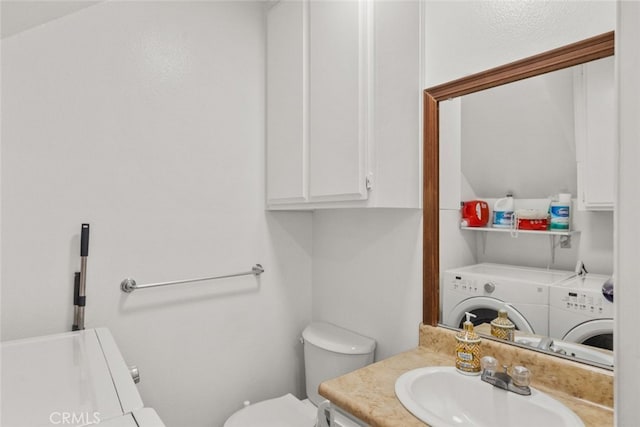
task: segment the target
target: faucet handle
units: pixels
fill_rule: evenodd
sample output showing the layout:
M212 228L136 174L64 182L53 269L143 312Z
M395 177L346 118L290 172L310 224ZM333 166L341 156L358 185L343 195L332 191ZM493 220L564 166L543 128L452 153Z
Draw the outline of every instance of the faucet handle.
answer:
M482 371L486 371L491 374L496 372L498 365L498 360L491 356L485 356L483 357L482 357L480 362Z
M531 378L531 373L526 367L522 366L513 367L511 376L515 385L522 387L529 386Z

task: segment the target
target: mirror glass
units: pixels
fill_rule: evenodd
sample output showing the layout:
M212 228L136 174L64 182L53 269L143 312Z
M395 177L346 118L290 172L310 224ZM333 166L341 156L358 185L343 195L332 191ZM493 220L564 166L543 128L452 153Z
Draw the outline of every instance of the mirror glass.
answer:
M490 334L492 320L498 316L498 309L504 308L516 328L515 342L590 363L613 367L613 304L603 292L612 282L613 265L614 79L613 56L597 60L440 102L440 209L457 209L456 202L469 202L459 208L458 224L441 219L440 254L440 324L460 328L466 312L474 314L477 333ZM495 210L513 210L512 227L493 227ZM569 206L569 230L564 230L566 218L554 208Z

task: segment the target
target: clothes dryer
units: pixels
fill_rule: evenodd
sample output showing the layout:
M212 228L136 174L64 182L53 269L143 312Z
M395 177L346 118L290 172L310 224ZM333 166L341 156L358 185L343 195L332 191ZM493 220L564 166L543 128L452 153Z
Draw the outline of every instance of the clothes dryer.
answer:
M444 272L441 290L442 302L442 323L448 326L459 328L464 320L465 312L470 312L478 316L472 320L477 325L490 322L497 317L498 310L502 308L507 310L509 318L519 330L533 334L548 335L549 305L549 287L575 276L574 271L555 270L488 263L481 263L473 265L451 269Z
M603 286L611 278L605 275L591 274L586 274L571 279L551 287L550 292L550 311L549 316L550 336L565 341L588 345L613 351L614 306L612 301L603 294Z

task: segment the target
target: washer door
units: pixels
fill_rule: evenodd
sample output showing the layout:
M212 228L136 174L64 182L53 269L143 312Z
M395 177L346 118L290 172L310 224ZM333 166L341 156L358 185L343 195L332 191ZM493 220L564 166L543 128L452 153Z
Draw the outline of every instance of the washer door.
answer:
M613 350L613 319L597 319L584 322L571 329L563 338L564 341L573 342L592 346L610 350Z
M508 317L514 324L517 330L529 333L534 333L533 328L524 316L512 306L500 300L488 297L473 297L460 302L448 313L445 322L445 326L460 328L465 320L465 312L476 314L477 318L471 319L475 326L484 323L489 323L498 316L498 309L504 309L508 312Z

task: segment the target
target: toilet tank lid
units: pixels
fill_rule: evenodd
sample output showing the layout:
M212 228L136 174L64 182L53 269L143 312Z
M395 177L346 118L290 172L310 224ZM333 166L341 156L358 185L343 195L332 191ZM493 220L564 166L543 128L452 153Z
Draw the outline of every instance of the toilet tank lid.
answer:
M375 340L358 334L349 330L328 323L320 322L314 322L307 326L304 330L302 335L305 341L310 343L317 347L330 351L343 354L368 354L373 352L376 344Z

